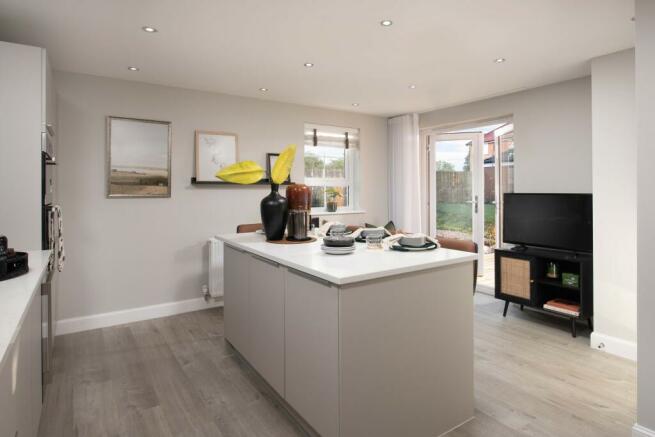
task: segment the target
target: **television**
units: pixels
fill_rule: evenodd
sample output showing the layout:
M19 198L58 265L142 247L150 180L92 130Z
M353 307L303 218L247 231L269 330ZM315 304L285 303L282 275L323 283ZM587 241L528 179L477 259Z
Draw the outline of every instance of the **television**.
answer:
M504 197L503 214L503 241L512 244L578 252L592 252L593 246L592 219L592 194L515 193L506 193Z

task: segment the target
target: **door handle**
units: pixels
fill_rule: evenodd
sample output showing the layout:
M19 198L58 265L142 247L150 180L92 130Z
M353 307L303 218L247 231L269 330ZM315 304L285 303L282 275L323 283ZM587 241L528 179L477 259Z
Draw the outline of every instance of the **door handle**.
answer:
M474 200L469 200L465 202L474 205L474 211L477 215L478 211L479 205L479 197L480 196L476 195L474 196Z

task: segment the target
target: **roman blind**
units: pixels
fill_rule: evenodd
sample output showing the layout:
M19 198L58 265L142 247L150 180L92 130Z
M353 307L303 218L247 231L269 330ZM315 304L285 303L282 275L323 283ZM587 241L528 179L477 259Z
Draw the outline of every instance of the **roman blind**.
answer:
M317 146L341 148L359 148L360 139L359 138L359 129L355 128L349 128L312 124L305 124L304 141L304 146Z

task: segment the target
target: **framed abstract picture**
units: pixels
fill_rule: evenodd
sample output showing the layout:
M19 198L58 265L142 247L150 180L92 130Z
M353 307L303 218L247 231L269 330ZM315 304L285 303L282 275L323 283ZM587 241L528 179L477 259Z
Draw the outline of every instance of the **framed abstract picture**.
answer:
M202 131L198 130L195 132L196 172L196 181L203 182L217 181L215 175L217 171L238 161L238 138L236 134L216 131Z
M171 197L171 122L121 117L109 116L107 120L107 198L145 197Z

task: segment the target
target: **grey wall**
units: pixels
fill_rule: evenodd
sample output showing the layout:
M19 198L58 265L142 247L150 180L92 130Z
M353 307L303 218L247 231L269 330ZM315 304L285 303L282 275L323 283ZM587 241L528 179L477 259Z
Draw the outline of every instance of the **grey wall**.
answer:
M513 115L515 127L515 176L516 190L524 192L591 192L592 188L591 165L591 80L587 77L448 108L420 114L420 128L444 126Z
M604 344L608 352L621 353L621 350L612 350L616 342L627 348L631 358L636 360L637 322L637 267L635 261L637 253L637 158L635 83L635 63L634 50L628 50L597 58L592 61L593 150L594 238L594 330L592 336L592 346Z
M653 191L655 184L655 148L653 144L655 132L655 4L652 0L636 0L636 84L637 106L637 150L638 168L637 194L638 204L637 216L638 236L638 342L638 423L655 433L655 318L653 314L655 307L655 277L652 264L655 241L655 205Z
M0 42L0 235L7 235L10 246L20 251L41 249L41 155L42 99L41 91L42 81L42 49L36 47Z
M194 130L201 129L235 132L239 135L240 160L252 159L264 164L266 152L277 152L290 143L296 143L302 150L304 121L361 128L362 173L361 206L367 214L344 217L343 221L385 223L387 218L387 182L386 119L377 117L131 82L77 74L58 72L56 76L59 125L59 199L64 211L67 260L66 268L60 278L59 318L63 319L199 297L201 284L206 283L205 241L212 235L234 231L237 224L259 222L259 202L268 192L267 187L201 188L189 184L194 170ZM114 115L172 121L173 140L172 163L172 197L168 199L105 199L105 119L106 115ZM298 152L291 179L302 180L302 152Z

